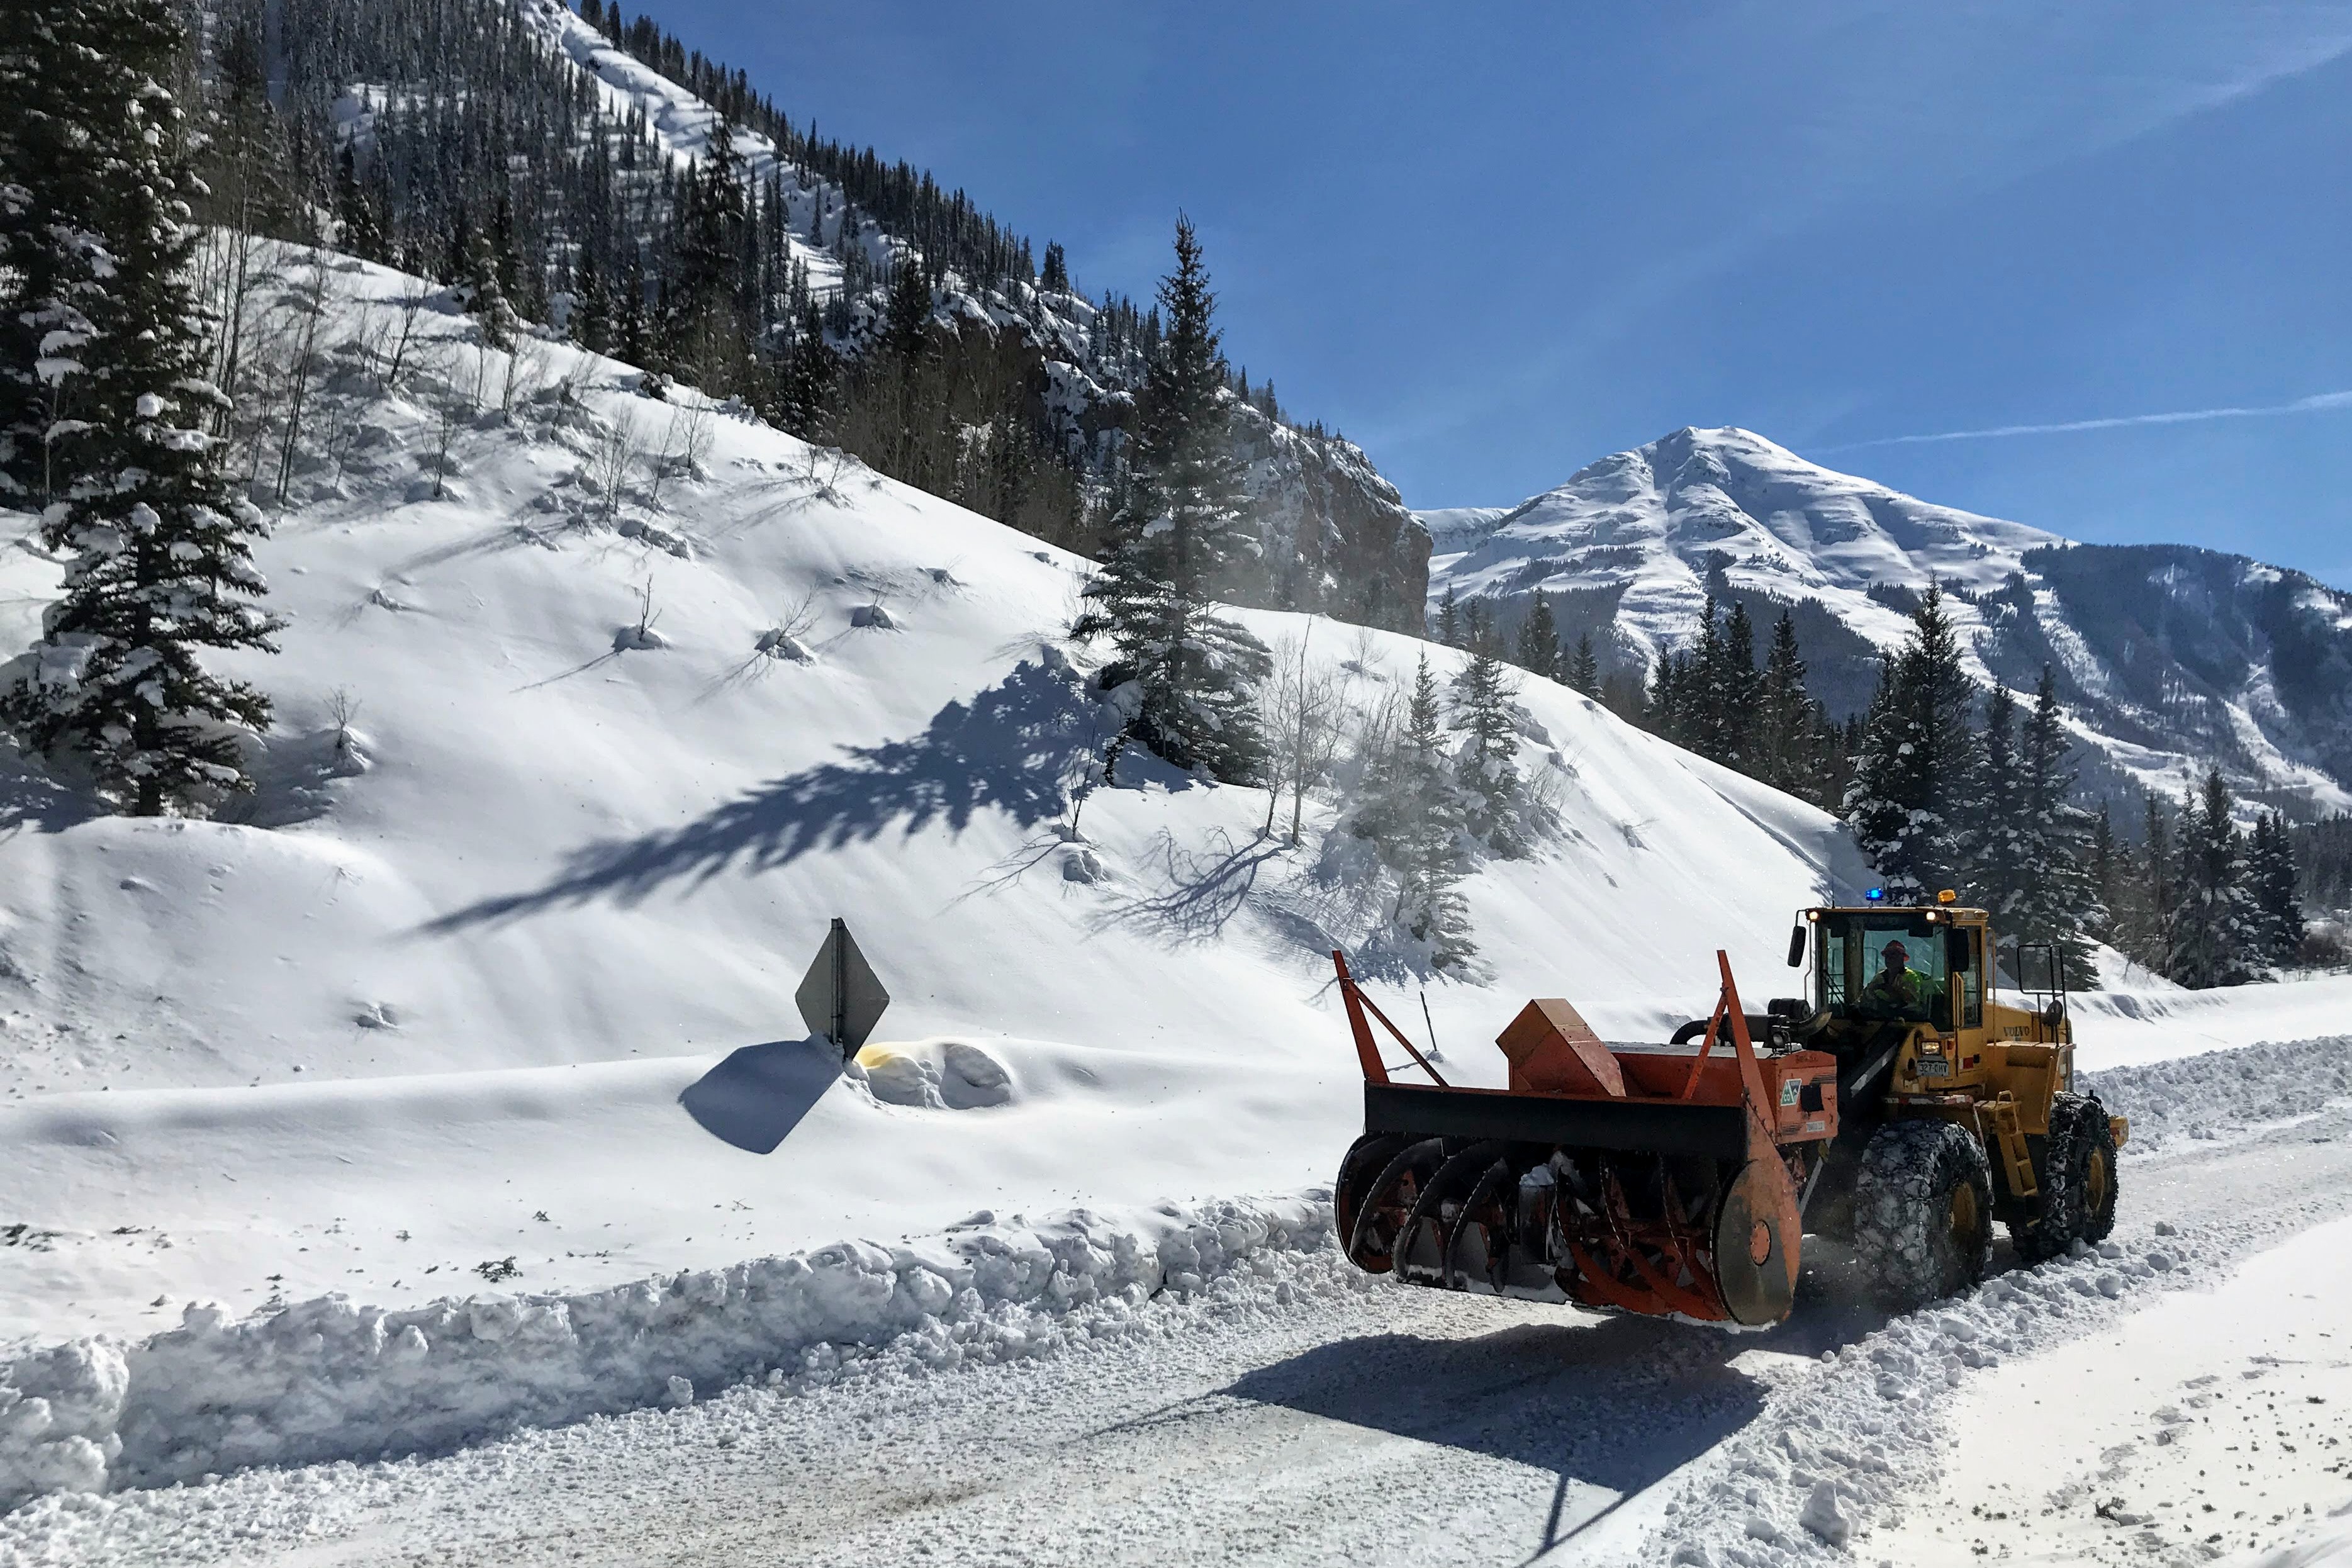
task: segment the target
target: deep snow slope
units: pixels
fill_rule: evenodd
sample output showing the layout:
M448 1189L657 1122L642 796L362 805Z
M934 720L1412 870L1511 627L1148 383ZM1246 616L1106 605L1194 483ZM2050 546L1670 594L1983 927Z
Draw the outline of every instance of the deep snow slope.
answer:
M2190 547L2084 547L2038 529L1938 506L1812 463L1748 430L1687 428L1584 467L1565 484L1498 514L1478 508L1421 514L1433 533L1432 596L1522 598L1538 591L1554 596L1568 640L1587 629L1625 666L1644 669L1660 651L1689 641L1706 591L1748 600L1763 633L1782 605L1792 606L1816 690L1841 715L1867 702L1878 652L1900 644L1916 595L1940 582L1970 643L1977 678L2029 691L2047 663L2093 759L2093 785L2118 773L2169 793L2215 758L2250 790L2339 809L2352 805L2352 598L2295 573Z
M341 466L315 452L260 558L288 626L282 654L236 663L278 702L260 795L215 821L93 819L37 773L5 774L0 905L0 1224L28 1227L0 1257L0 1334L158 1324L190 1295L247 1307L341 1286L380 1301L424 1298L478 1263L518 1254L530 1289L592 1283L867 1231L935 1228L974 1209L1293 1189L1326 1178L1359 1113L1354 1058L1327 994L1328 948L1360 942L1377 917L1359 885L1320 870L1321 809L1300 850L1258 837L1265 795L1199 784L1137 757L1084 806L1084 843L1066 842L1069 782L1106 730L1062 636L1086 563L723 412L635 395L635 372L549 343L528 346L518 377L436 299L397 395L383 395L354 342L390 321L411 279L338 259L329 396L351 438ZM1528 994L1568 994L1609 1031L1638 1037L1706 1006L1717 946L1759 997L1773 993L1789 910L1852 881L1829 818L1642 735L1564 689L1529 681L1522 765L1557 791L1563 827L1531 860L1488 866L1468 883L1486 980L1428 987L1437 1037L1471 1079L1502 1072L1491 1037ZM678 1101L727 1052L803 1036L792 996L831 916L846 917L895 997L879 1038L911 1043L858 1084L810 1074L797 1043L726 1068L717 1091L760 1106L774 1152L753 1154L707 1133ZM1410 676L1420 643L1316 620L1309 647L1366 704ZM24 647L58 575L10 515L0 563L0 635ZM595 476L621 430L635 448L616 500ZM1307 634L1307 617L1249 612L1270 641ZM436 500L440 409L463 405Z

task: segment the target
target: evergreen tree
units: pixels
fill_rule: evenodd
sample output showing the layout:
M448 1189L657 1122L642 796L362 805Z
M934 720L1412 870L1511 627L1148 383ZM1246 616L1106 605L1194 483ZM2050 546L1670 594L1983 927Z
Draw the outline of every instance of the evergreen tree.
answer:
M1469 831L1500 853L1512 854L1518 848L1514 834L1518 780L1516 764L1517 737L1515 696L1499 660L1488 652L1474 652L1452 683L1459 729L1468 736L1457 760L1457 773L1463 796L1469 806Z
M2121 928L2127 906L2126 851L2116 836L2108 803L2103 798L2095 813L2090 843L2087 869L2094 896L2098 906L2097 913L2085 924L2086 935L2121 949L2123 945Z
M645 278L640 258L631 247L616 309L612 353L624 363L647 369L658 368L651 363L652 346L648 336Z
M1462 646L1465 650L1486 653L1499 657L1500 653L1491 606L1485 599L1474 597L1462 606Z
M1529 673L1550 680L1559 674L1559 642L1557 623L1547 596L1538 593L1517 635L1517 664Z
M791 349L778 374L775 403L778 424L788 432L807 441L823 442L830 437L840 370L838 357L826 342L814 303L807 306Z
M2027 831L2019 758L2015 700L2006 688L1999 685L1984 699L1984 720L1966 786L1961 829L1965 860L1961 874L1969 900L1991 912L1995 932L2005 942L2014 942L2027 882L2037 874L2032 863L2033 846Z
M1450 582L1446 587L1439 607L1437 617L1437 639L1444 646L1451 647L1462 647L1462 634L1459 609L1454 586Z
M62 597L48 608L33 673L0 698L0 715L29 749L85 759L104 798L138 816L204 807L221 793L250 787L240 741L269 723L269 702L256 689L210 674L197 658L203 648L269 648L278 624L252 602L266 592L249 551L263 524L220 472L205 424L222 399L205 380L209 353L189 279L196 230L186 219L198 188L183 110L164 86L185 43L179 12L166 0L20 0L0 58L0 163L11 182L0 202L0 310L15 331L9 372L55 394L54 416L37 434L44 462L43 542L70 556Z
M2054 943L2062 955L2071 986L2094 989L2098 982L2089 933L2104 926L2107 915L2091 864L2100 822L2074 800L2076 775L2069 763L2071 746L2058 701L2054 671L2045 665L2037 686L2034 709L2026 722L2017 753L2018 784L2013 793L2019 823L2017 865L2022 875L2011 904L2010 933L2020 942Z
M1881 876L1889 900L1931 900L1938 889L1954 885L1966 858L1963 837L1975 739L1968 721L1973 702L1955 630L1937 587L1932 584L1913 616L1913 629L1906 647L1885 662L1843 805L1859 846Z
M1805 686L1807 668L1801 656L1792 615L1784 608L1774 627L1758 692L1747 771L1773 788L1812 799L1821 716Z
M1715 760L1751 773L1755 771L1756 724L1763 685L1756 664L1753 624L1742 602L1735 601L1715 644L1716 655L1709 696L1716 748Z
M383 234L372 202L358 177L353 148L347 142L336 160L333 198L336 216L336 248L365 259L380 262L385 258Z
M2251 978L2259 940L2243 835L2234 821L2234 800L2217 766L2210 770L2202 788L2186 793L2179 816L2179 902L2171 919L2169 978L2194 990L2234 984Z
M478 322L485 344L507 350L514 344L520 322L499 278L497 254L490 236L476 233L461 275L467 293L467 310Z
M2294 965L2298 960L2305 932L2305 918L2298 890L2297 869L2286 824L2275 810L2257 816L2248 849L2249 890L2254 913L2254 962L2263 967L2283 968Z
M614 331L612 301L606 290L593 251L584 252L572 287L572 301L567 321L568 333L575 343L595 353L611 353Z
M1168 318L1151 359L1137 416L1129 496L1111 526L1114 550L1087 595L1090 605L1075 628L1080 635L1108 632L1117 655L1103 675L1106 685L1135 685L1129 732L1179 766L1202 766L1226 782L1249 782L1259 774L1265 749L1250 691L1270 668L1270 655L1255 636L1213 613L1211 592L1222 576L1259 551L1259 541L1245 524L1242 463L1228 437L1231 398L1213 318L1214 302L1192 226L1180 216L1175 235L1176 269L1163 280L1158 296Z
M2128 955L2156 974L2170 975L2174 919L2179 904L2179 887L2170 822L2161 801L2152 793L2144 802L2141 847L2134 869L2126 917L2121 928Z
M1460 973L1475 955L1468 909L1457 888L1465 870L1464 813L1454 780L1445 763L1441 710L1435 679L1425 656L1420 659L1402 724L1370 760L1359 804L1349 823L1352 834L1370 840L1382 863L1396 877L1397 889L1390 923L1420 948L1423 962L1438 973Z
M1065 251L1062 244L1049 240L1045 246L1039 286L1046 293L1068 294L1071 289Z
M1574 652L1567 661L1563 679L1571 689L1588 697L1596 698L1600 695L1600 675L1598 663L1590 631L1580 632Z

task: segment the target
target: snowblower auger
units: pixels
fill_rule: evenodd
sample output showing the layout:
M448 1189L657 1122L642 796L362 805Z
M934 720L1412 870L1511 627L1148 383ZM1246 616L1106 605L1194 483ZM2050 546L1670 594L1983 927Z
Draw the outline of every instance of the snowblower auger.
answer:
M1418 1285L1742 1326L1769 1325L1789 1313L1799 1268L1801 1199L1838 1130L1836 1058L1803 1048L1759 1053L1723 952L1719 999L1701 1039L1683 1047L1604 1044L1565 1000L1531 1000L1497 1039L1511 1067L1507 1090L1452 1086L1351 979L1343 952L1333 952L1339 983L1365 1079L1365 1131L1343 1160L1335 1191L1339 1233L1353 1263ZM1411 1058L1391 1068L1371 1029L1376 1019ZM1398 1083L1391 1075L1417 1068L1430 1083Z

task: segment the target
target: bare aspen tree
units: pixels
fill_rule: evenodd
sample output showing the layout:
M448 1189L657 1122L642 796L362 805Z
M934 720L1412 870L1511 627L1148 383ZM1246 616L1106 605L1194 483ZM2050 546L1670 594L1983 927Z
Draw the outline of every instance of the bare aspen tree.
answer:
M1285 793L1289 795L1292 812L1287 841L1294 846L1300 842L1305 793L1324 777L1338 758L1346 694L1343 683L1333 672L1314 663L1309 647L1314 625L1311 619L1305 634L1297 639L1283 639L1275 649L1274 668L1264 688L1262 699L1269 752L1271 786L1264 835L1271 837L1278 805Z
M425 301L425 294L422 289L405 288L394 308L394 331L390 333L391 344L389 358L382 374L383 386L388 395L396 393L407 356L415 340L418 321Z
M433 500L443 500L446 480L451 472L450 457L456 433L462 421L462 411L453 390L437 400L436 407L436 444L433 458L434 483L431 494Z
M500 384L500 411L510 414L517 402L526 400L534 394L544 380L548 351L544 342L526 333L519 336L506 353Z
M286 389L285 420L279 444L278 470L274 492L277 502L283 506L289 495L307 400L317 371L319 334L328 309L328 293L324 253L313 250L302 282L298 286L294 298L295 321L289 336Z
M614 520L625 495L628 477L638 458L638 444L633 421L624 413L615 416L598 434L587 465L587 476L597 491L601 520L608 525Z

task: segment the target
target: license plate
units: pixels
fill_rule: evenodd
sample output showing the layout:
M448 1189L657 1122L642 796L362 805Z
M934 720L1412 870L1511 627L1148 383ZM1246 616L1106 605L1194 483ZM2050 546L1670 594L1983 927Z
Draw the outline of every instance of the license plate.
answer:
M1943 1079L1951 1076L1952 1067L1949 1059L1939 1058L1922 1058L1917 1060L1916 1068L1916 1076L1922 1079Z

